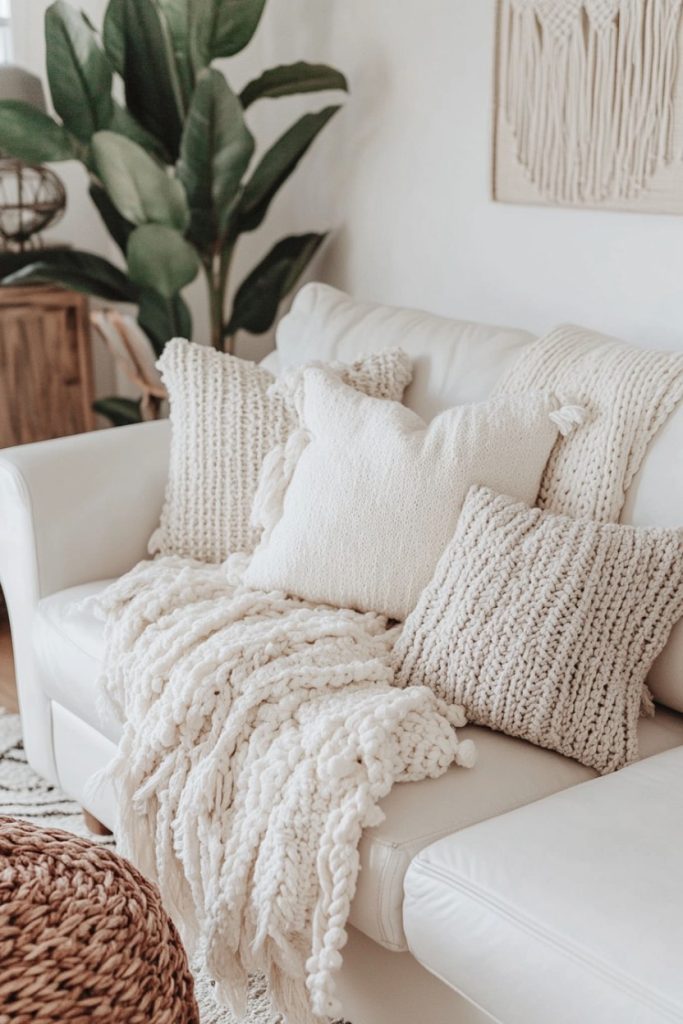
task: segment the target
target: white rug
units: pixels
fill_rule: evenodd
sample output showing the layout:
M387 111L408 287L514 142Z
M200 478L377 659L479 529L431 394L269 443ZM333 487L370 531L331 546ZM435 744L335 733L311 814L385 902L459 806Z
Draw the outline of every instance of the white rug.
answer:
M19 717L0 709L0 815L25 819L39 826L59 828L111 847L115 845L112 837L98 838L91 835L85 826L81 810L78 805L36 774L27 763L24 751ZM217 1005L213 997L211 983L199 968L194 969L197 1000L199 1004L202 1024L238 1024L236 1018L224 1008ZM249 1012L241 1024L281 1024L282 1017L272 1011L262 979L253 979L250 988Z

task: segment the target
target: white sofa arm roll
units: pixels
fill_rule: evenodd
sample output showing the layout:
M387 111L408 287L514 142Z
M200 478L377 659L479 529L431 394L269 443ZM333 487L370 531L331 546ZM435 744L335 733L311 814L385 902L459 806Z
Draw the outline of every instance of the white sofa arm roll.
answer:
M0 580L10 614L17 680L27 755L34 769L55 781L49 704L36 677L31 650L31 628L36 603L43 597L72 586L122 574L146 555L147 542L159 519L167 473L170 427L167 420L41 442L0 451Z

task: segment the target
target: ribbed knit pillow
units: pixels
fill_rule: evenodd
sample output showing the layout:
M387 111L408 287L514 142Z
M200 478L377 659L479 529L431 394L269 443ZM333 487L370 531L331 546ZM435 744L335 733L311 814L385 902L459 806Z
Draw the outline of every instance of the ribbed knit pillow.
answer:
M534 503L543 469L560 430L569 430L582 412L571 407L558 411L558 402L550 393L536 392L501 396L480 404L453 407L426 424L417 414L396 402L381 402L361 394L321 369L306 369L297 402L303 426L279 452L270 453L253 510L265 533L242 579L247 585L264 590L281 590L312 601L376 612L401 620L411 612L453 533L462 504L472 483L485 483Z
M295 380L279 382L268 370L252 363L179 338L167 344L157 364L169 395L172 435L168 481L160 525L149 541L149 553L174 554L209 562L221 562L232 553L252 551L260 533L250 525L251 507L264 457L271 448L286 441L298 424L294 405L299 371L292 371ZM330 370L354 388L379 398L400 400L412 377L412 361L398 347L368 356L350 365L331 364Z
M394 656L398 684L429 685L440 697L463 706L470 720L564 754L604 774L638 759L637 728L646 677L677 619L683 614L683 531L638 528L571 518L531 508L481 487L470 491L452 540L395 645Z

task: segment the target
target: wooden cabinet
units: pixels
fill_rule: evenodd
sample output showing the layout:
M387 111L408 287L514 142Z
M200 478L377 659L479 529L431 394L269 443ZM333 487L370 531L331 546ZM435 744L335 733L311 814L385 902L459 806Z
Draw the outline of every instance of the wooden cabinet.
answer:
M83 295L47 286L28 286L15 288L0 288L0 447L4 447L87 431L94 427L92 371L87 297Z

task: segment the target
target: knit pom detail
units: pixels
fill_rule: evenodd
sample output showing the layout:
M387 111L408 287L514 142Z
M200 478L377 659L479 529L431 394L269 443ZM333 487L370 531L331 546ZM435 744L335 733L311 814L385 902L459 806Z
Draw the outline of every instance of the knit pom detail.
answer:
M477 758L477 752L475 744L472 740L468 739L459 742L456 757L456 764L462 767L470 768L476 764Z
M551 421L556 424L562 436L566 437L577 427L584 423L587 415L587 410L582 406L571 404L567 404L549 414Z

